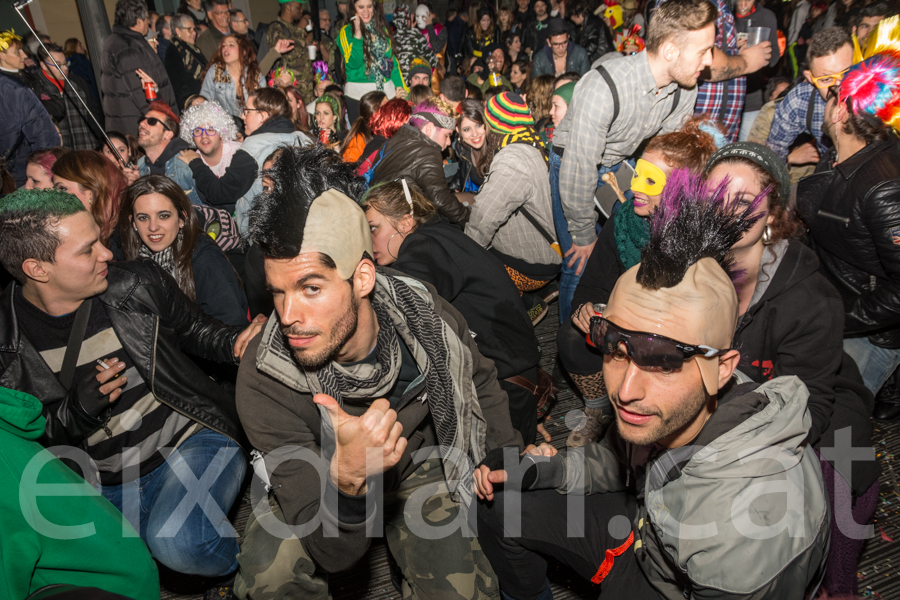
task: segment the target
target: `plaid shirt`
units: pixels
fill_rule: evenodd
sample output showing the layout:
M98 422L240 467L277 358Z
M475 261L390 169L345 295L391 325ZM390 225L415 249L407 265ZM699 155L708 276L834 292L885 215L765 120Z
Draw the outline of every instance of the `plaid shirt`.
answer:
M829 148L822 142L825 138L822 128L824 117L825 101L810 82L804 81L791 90L776 107L766 145L775 152L783 159L787 159L790 144L802 133L807 133L815 138L820 155L824 155ZM807 129L807 115L811 96L815 96L812 118L812 132Z
M746 76L741 76L730 80L719 82L704 82L699 87L695 109L695 114L707 114L711 120L723 122L730 142L737 141L746 92ZM734 17L724 0L710 0L718 8L718 16L716 22L716 33L715 46L730 55L738 54L737 43L737 34ZM723 97L727 83L728 89L728 98L723 110Z
M674 95L678 85L674 82L659 90L649 66L647 53L643 52L610 61L603 64L615 84L620 108L617 118L613 123L613 102L610 90L602 76L594 69L585 74L576 85L568 111L554 133L553 146L564 147L559 176L559 194L569 230L576 245L585 246L596 240L594 206L593 201L598 182L598 165L612 167L633 156L644 141L656 135L670 132L680 128L686 117L693 112L697 90L681 89L679 103L673 112Z
M523 143L511 143L498 152L492 162L489 176L480 189L465 229L465 233L486 249L492 247L504 254L537 265L558 265L562 261L560 257L534 225L520 212L515 212L522 208L527 209L544 230L555 238L547 164L539 149Z

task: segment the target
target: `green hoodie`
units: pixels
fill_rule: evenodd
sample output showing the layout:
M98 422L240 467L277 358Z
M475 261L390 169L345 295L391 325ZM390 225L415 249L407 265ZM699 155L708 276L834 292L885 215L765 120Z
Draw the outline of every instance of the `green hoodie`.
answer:
M0 512L3 516L3 525L0 529L0 598L21 599L47 585L64 584L98 588L139 600L158 600L160 596L157 569L144 543L122 514L90 485L37 442L45 428L41 402L26 393L0 388Z

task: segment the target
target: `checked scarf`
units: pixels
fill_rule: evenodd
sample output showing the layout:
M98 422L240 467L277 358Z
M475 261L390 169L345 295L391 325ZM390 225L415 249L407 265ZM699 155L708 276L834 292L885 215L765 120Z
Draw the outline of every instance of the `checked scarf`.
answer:
M340 365L332 362L317 370L302 370L306 380L290 377L300 392L329 394L342 406L345 399L374 399L385 395L393 386L399 374L401 362L400 339L408 347L425 380L425 394L440 445L445 477L453 499L468 505L474 497L472 477L474 464L479 464L485 455L486 425L473 380L473 366L471 354L457 335L435 311L433 299L419 282L405 278L391 277L378 273L372 296L372 304L380 325L376 346L377 364ZM260 346L274 351L284 344L279 327L268 326ZM324 423L330 423L330 417L324 407L319 407ZM269 372L280 379L283 373ZM472 462L464 461L461 457L468 457ZM261 352L257 363L265 356Z

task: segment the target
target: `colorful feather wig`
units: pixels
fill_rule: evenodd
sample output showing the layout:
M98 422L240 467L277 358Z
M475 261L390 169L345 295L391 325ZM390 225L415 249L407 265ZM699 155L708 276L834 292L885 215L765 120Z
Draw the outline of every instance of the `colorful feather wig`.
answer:
M842 104L849 98L853 112L859 114L863 113L872 115L891 127L896 131L900 131L900 53L891 51L873 56L851 67L844 76L840 85L839 100Z

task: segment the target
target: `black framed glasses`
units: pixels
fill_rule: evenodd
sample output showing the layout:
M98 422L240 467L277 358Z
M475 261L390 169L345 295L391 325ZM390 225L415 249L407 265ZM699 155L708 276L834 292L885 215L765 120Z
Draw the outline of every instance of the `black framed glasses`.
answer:
M163 120L158 119L154 117L141 117L138 122L142 123L146 121L149 126L153 127L157 125L162 125L163 128L168 131L172 131L165 123Z
M588 344L599 349L605 355L612 355L620 351L620 345L624 345L631 360L640 367L646 367L666 369L680 369L685 361L695 356L714 357L729 351L731 349L716 349L709 346L688 344L663 336L646 332L628 330L620 327L600 316L593 316L590 321L590 328L587 337Z

